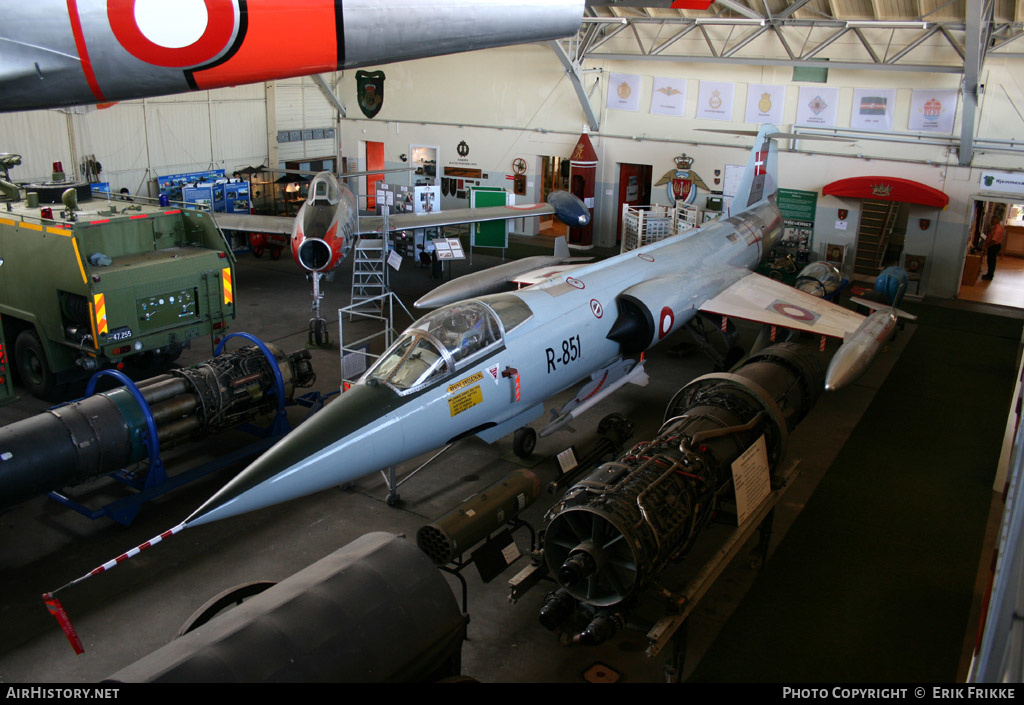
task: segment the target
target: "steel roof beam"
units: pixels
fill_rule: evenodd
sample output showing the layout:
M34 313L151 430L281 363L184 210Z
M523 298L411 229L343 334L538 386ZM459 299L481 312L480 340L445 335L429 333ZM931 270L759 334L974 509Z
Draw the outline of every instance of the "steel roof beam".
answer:
M787 59L770 59L758 57L684 56L668 55L664 54L640 56L633 54L611 53L600 53L586 57L598 60L616 60L621 61L646 60L697 63L712 63L763 66L791 66L853 70L883 69L893 71L905 71L927 73L962 73L962 67L958 65L900 64L889 65L885 64L877 65L865 62L838 61L802 58L793 60Z
M716 5L729 9L736 13L752 19L762 20L767 18L750 8L734 0L716 0Z
M978 92L980 71L984 62L985 42L983 42L984 24L983 19L991 18L992 8L991 3L985 3L986 7L982 8L982 2L967 2L965 8L967 29L966 34L964 66L962 85L963 104L961 122L961 134L959 154L959 165L969 166L973 158L974 148L973 144L976 114L978 106Z
M560 42L551 39L548 44L558 58L576 93L588 125L592 131L597 132L599 128L599 121L582 82L582 77L578 64L573 62L565 51Z

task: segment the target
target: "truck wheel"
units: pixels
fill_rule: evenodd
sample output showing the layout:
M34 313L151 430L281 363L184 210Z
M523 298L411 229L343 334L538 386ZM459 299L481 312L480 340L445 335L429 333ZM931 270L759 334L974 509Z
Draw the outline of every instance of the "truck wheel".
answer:
M264 253L264 245L252 246L252 252L253 256L257 258L261 258Z
M276 261L280 258L282 251L282 247L271 247L270 253L271 259Z
M33 329L21 331L16 340L15 351L15 363L22 383L30 392L35 397L46 400L53 400L56 395L57 387L55 374L50 368L46 358L45 352L37 334Z

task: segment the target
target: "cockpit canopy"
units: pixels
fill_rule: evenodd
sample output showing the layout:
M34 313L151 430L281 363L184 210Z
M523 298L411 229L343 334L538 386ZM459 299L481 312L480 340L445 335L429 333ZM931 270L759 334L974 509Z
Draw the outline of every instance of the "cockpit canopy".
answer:
M503 343L504 332L530 317L531 311L517 296L499 295L481 300L462 301L439 309L416 321L382 357L368 373L368 378L382 381L400 391L410 390L455 370L465 361L488 349L496 348Z
M330 174L322 173L315 176L310 186L308 194L308 203L311 205L324 205L335 206L339 202L340 196L340 189L336 179Z

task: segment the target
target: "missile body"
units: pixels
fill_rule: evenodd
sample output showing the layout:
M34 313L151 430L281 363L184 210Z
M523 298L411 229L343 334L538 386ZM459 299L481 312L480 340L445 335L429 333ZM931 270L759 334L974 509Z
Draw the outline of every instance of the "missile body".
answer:
M897 322L896 312L890 307L874 311L848 338L833 356L826 373L825 386L826 390L833 391L850 384L864 372L877 355L883 344L890 339Z

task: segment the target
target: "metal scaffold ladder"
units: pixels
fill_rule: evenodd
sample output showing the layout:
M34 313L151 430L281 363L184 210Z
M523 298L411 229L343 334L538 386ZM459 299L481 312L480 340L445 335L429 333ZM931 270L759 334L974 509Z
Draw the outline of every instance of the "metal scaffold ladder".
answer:
M389 291L387 264L387 250L385 238L372 239L365 238L357 241L354 247L354 258L351 297L351 307L373 304L379 306L380 297Z

